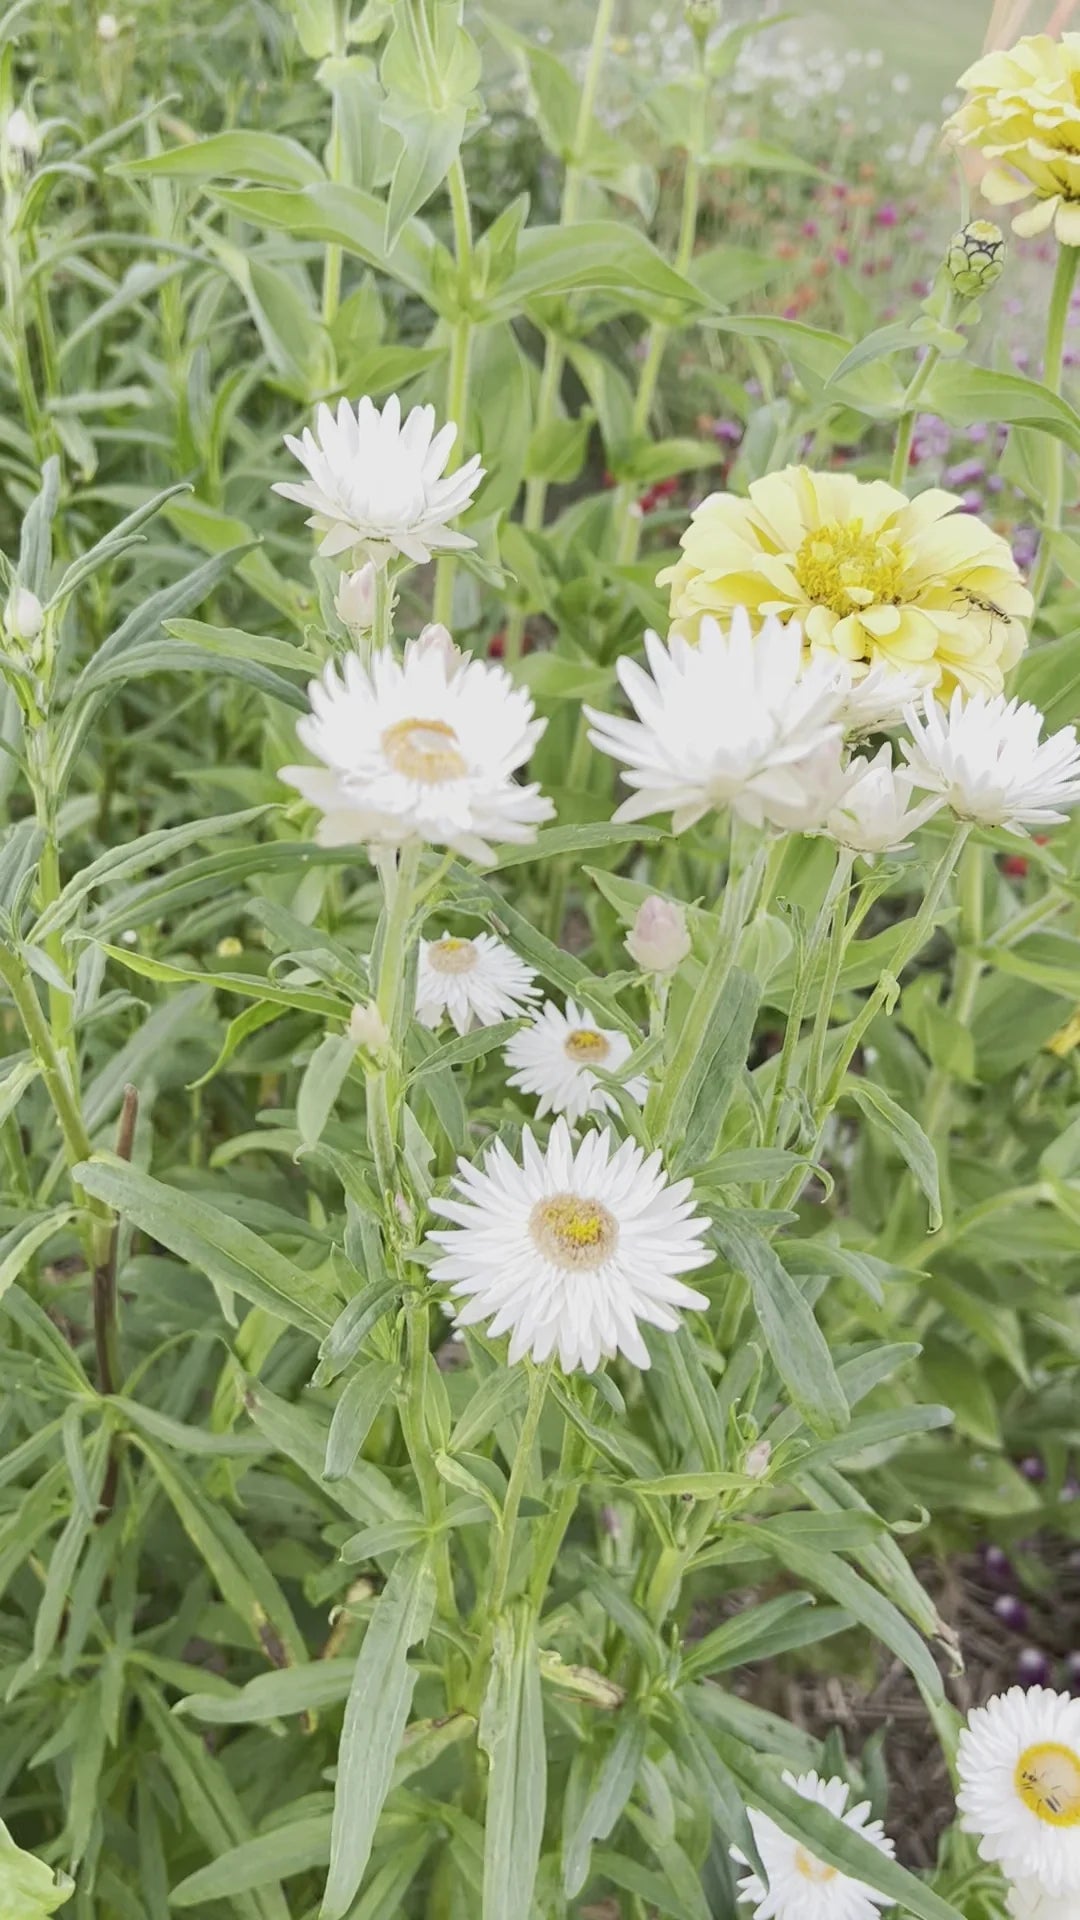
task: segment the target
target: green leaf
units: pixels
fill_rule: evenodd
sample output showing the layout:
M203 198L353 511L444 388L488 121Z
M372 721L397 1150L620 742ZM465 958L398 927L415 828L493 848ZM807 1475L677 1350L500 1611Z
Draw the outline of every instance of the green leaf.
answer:
M426 1639L434 1608L435 1587L426 1547L399 1556L373 1612L357 1662L347 1706L338 1757L329 1870L321 1913L323 1920L343 1920L360 1887L406 1722L417 1674L407 1660L409 1647Z
M318 1339L324 1335L337 1317L338 1301L324 1284L302 1270L255 1233L205 1201L172 1188L111 1156L97 1156L74 1169L74 1177L85 1192L100 1200L210 1279Z
M468 1063L507 1043L524 1023L518 1018L499 1022L445 1042L435 1047L408 1075L408 1084L415 1085L448 1068Z
M347 1032L325 1036L306 1066L297 1094L296 1109L297 1125L302 1144L306 1148L315 1147L324 1131L356 1055L356 1043Z
M798 322L770 316L715 316L710 324L718 329L741 336L763 339L776 346L791 362L816 401L855 408L874 418L892 418L900 409L904 391L892 370L880 362L861 367L841 383L829 384L852 345L842 336Z
M173 1712L189 1716L208 1724L261 1724L339 1703L347 1699L356 1665L353 1658L330 1658L260 1674L239 1689L230 1688L227 1693L195 1693L178 1700ZM325 1858L329 1858L329 1824L327 1820L327 1850Z
M546 1758L539 1666L530 1613L523 1605L496 1621L490 1675L481 1715L477 1741L489 1758L488 1801L485 1834L482 1920L520 1920L531 1911L543 1833L546 1804Z
M744 1070L759 1005L760 990L754 977L735 967L711 1013L697 1056L683 1082L669 1118L668 1141L680 1143L673 1157L673 1170L677 1175L709 1161L732 1098Z
M850 1411L827 1344L803 1293L785 1269L771 1244L759 1234L728 1214L714 1216L713 1236L732 1267L744 1276L750 1288L754 1310L775 1365L794 1403L814 1432L826 1436L840 1432L850 1423Z
M741 168L756 172L781 172L794 173L822 180L829 178L824 172L785 146L752 138L737 138L723 142L709 151L704 157L706 164L726 168Z
M399 1368L394 1361L375 1358L363 1364L347 1383L335 1408L328 1434L324 1478L331 1481L340 1479L350 1471L383 1403L397 1379Z
M928 1201L930 1232L936 1232L942 1224L942 1214L939 1175L935 1151L923 1128L881 1087L872 1081L848 1075L843 1084L843 1096L854 1101L871 1125L882 1131L908 1166Z
M257 228L279 228L306 239L339 244L434 307L433 262L436 244L427 229L414 219L405 222L392 248L386 245L386 210L381 199L356 187L325 183L294 192L262 188L215 191L215 199Z
M14 1236L6 1236L0 1245L0 1301L43 1245L74 1218L74 1208L64 1205L14 1231Z
M297 1819L288 1819L268 1833L262 1834L222 1853L219 1858L182 1880L170 1893L171 1904L182 1909L211 1901L232 1900L262 1886L327 1864L330 1846L330 1815L313 1815Z
M959 360L939 361L925 387L919 403L928 411L939 415L951 425L962 428L988 421L1033 427L1064 441L1075 452L1080 452L1080 415L1069 402L1039 382L1020 375L994 371Z
M238 559L249 550L245 547L231 547L202 563L173 584L142 599L120 626L111 633L94 654L80 675L69 697L70 703L78 703L92 692L123 676L119 662L146 643L157 641L165 621L182 614L203 602L217 585L233 570Z
M257 185L300 188L325 178L322 167L312 154L296 141L279 134L250 130L217 133L192 144L124 163L119 170L132 177L161 177L199 181L222 178L245 179Z
M646 311L665 311L672 301L683 311L702 308L705 298L691 281L674 271L640 231L614 221L587 221L568 226L534 226L522 232L514 271L484 305L485 319L507 318L516 313L530 300L580 288L602 289L623 295L628 303Z
M111 850L79 870L30 930L30 939L39 943L72 923L88 896L106 882L123 880L152 866L169 865L178 853L190 846L230 832L243 833L253 822L266 816L272 809L261 806L211 818L189 821L173 828L157 829Z
M382 107L382 120L400 135L401 147L390 181L386 217L385 245L389 252L395 247L406 225L443 182L460 148L466 117L465 106L452 101L437 108L389 96Z
M807 1646L851 1628L853 1616L841 1608L818 1607L809 1593L794 1593L760 1603L714 1630L690 1650L682 1665L682 1679L688 1681Z
M113 960L138 976L164 983L190 983L243 996L262 1004L280 1008L290 1008L327 1017L343 1017L347 1010L344 1002L326 991L304 987L282 987L264 975L241 975L224 970L207 972L185 967L124 948L112 946L102 941L102 950Z
M571 1898L582 1890L588 1879L593 1842L607 1839L614 1829L633 1791L644 1758L650 1723L645 1716L629 1708L621 1715L614 1739L595 1778L595 1782L573 1829L564 1839L563 1864L563 1891Z

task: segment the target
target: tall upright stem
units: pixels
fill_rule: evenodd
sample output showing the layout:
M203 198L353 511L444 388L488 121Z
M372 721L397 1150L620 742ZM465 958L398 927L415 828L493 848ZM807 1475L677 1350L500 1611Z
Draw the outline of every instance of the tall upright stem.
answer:
M470 367L474 326L468 307L471 291L472 227L467 188L461 160L458 156L451 167L448 179L458 272L458 292L461 308L453 328L447 386L446 418L457 425L457 435L448 465L449 472L462 462L466 442ZM434 620L448 626L452 618L453 588L458 558L452 553L443 553L437 563L433 610Z
M501 1610L506 1596L520 1504L532 1462L532 1453L554 1364L553 1358L540 1367L530 1369L529 1397L512 1466L500 1523L490 1591L486 1610L488 1620L493 1622Z
M917 415L916 402L940 356L939 349L930 346L926 352L905 392L898 424L889 477L891 485L900 490L904 488L908 470L914 426Z
M1043 373L1043 383L1055 393L1060 392L1063 358L1064 338L1071 296L1080 257L1080 248L1062 245L1059 252L1047 320ZM1031 587L1037 613L1044 596L1053 562L1052 537L1061 527L1064 490L1064 444L1059 440L1051 437L1047 452L1049 464L1041 540Z
M330 326L336 317L340 301L343 249L339 243L327 242L324 255L322 299L322 319L325 326ZM337 89L331 89L331 128L326 159L328 176L333 183L341 181L344 145ZM334 0L334 48L332 58L336 61L344 58L347 51L347 32L348 0Z

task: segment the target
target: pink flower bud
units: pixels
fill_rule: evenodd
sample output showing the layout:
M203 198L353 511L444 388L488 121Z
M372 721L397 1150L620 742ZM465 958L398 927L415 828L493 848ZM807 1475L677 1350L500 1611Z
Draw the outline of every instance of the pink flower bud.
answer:
M748 1449L743 1467L747 1476L755 1479L763 1476L769 1468L772 1450L771 1444L766 1440L760 1440Z
M625 943L630 955L643 972L661 974L673 972L689 954L691 945L685 914L679 905L651 895L642 903Z
M375 567L369 560L359 571L341 574L334 602L335 610L343 624L353 632L365 632L373 625L375 601Z
M405 651L406 657L436 655L441 658L447 675L451 674L463 663L465 656L455 643L448 629L441 623L428 623L416 639L407 643Z

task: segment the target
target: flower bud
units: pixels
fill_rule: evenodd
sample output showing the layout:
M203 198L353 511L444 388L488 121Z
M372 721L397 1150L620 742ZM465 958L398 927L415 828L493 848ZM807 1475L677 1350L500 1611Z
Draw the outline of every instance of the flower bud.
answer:
M661 974L673 972L689 954L692 947L685 915L678 905L656 896L650 896L642 903L625 943L630 955L643 972Z
M721 0L684 0L683 14L685 22L699 43L703 44L714 26L719 22L721 11Z
M11 592L3 616L4 631L10 639L30 646L39 638L44 624L44 613L41 603L36 594L24 587L16 586Z
M15 169L31 171L40 156L41 148L41 137L36 123L23 108L19 107L12 111L3 127L3 140Z
M377 1056L385 1052L390 1042L390 1035L374 1001L362 1006L354 1006L349 1020L348 1033L351 1040L358 1046Z
M946 268L951 285L963 298L970 299L990 289L1000 278L1004 265L1006 243L1000 228L991 221L979 219L969 223L951 237L946 257Z
M97 38L104 44L110 44L116 41L119 36L120 25L116 15L110 12L104 12L98 16L97 25Z
M342 623L352 632L366 632L372 627L375 607L375 566L369 561L357 571L341 575L334 601L335 610Z
M465 657L462 651L456 644L446 626L441 623L428 623L421 631L418 637L406 645L406 657L436 655L442 658L445 670L448 675L462 665Z
M772 1450L771 1444L766 1440L760 1440L748 1449L744 1463L744 1471L748 1477L755 1479L763 1476L767 1471L770 1463Z

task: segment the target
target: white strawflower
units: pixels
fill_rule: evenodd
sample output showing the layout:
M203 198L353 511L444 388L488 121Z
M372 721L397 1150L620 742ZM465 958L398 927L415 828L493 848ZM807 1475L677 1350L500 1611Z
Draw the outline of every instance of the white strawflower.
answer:
M418 648L398 662L389 649L377 650L369 667L354 653L309 684L312 713L298 722L298 738L324 766L289 766L280 775L323 813L316 833L320 845L398 845L414 839L446 846L472 859L489 860L492 841L527 842L554 810L537 786L516 784L513 773L528 759L546 723L533 717L532 698L500 667L472 659L451 666L441 647Z
M97 35L100 41L107 44L115 42L119 35L120 25L116 15L110 12L103 12L98 16L97 25Z
M957 1802L963 1830L979 1835L979 1854L1000 1864L1007 1876L1017 1881L1038 1880L1044 1892L1057 1898L1066 1893L1074 1897L1074 1910L1080 1910L1080 1798L1080 1700L1045 1687L1023 1688L1016 1686L972 1711L960 1736L957 1754L958 1787Z
M476 541L448 526L448 522L467 508L484 471L477 454L448 477L442 477L458 428L450 422L434 433L435 413L431 406L413 408L402 425L400 400L395 393L380 411L366 395L353 407L343 398L335 415L325 403L316 410L316 434L306 427L299 438L286 434L284 442L309 473L309 481L275 483L274 491L310 510L309 524L323 535L318 552L329 557L355 548L379 564L398 553L421 565L437 551L472 548Z
M845 734L854 736L889 729L900 723L908 706L919 697L926 683L912 674L900 671L884 662L876 662L860 678L851 662L839 660L834 670L835 684L841 700L838 718Z
M695 645L676 633L667 647L654 632L644 639L651 675L627 658L620 659L616 671L639 720L634 721L586 709L594 745L625 764L624 781L638 791L618 808L615 818L635 820L656 812L672 812L674 831L687 829L712 809L728 806L754 826L800 824L819 801L823 765L830 771L839 760L841 696L835 686L835 664L814 660L803 670L803 644L799 626L767 619L755 636L745 611L736 608L726 634L712 617L703 618Z
M619 1030L602 1028L570 999L563 1014L550 1000L534 1017L530 1025L512 1037L503 1054L506 1065L512 1069L510 1084L538 1098L537 1117L552 1112L564 1115L573 1126L587 1113L617 1110L615 1096L598 1082L590 1067L599 1067L608 1073L617 1073L632 1053L631 1041ZM635 1076L622 1083L624 1091L639 1105L645 1100L649 1082L642 1076Z
M363 1005L356 1004L351 1013L348 1028L349 1036L358 1047L363 1047L375 1056L381 1056L390 1045L390 1035L380 1012L373 1000Z
M1071 1894L1058 1897L1047 1892L1038 1881L1029 1880L1010 1886L1007 1892L1007 1908L1012 1920L1077 1920L1078 1904L1075 1896Z
M351 632L362 633L370 630L374 621L376 568L369 560L360 569L341 574L334 599L334 607L339 619Z
M944 804L937 794L913 804L914 778L909 768L893 767L891 748L886 742L872 759L857 755L847 766L843 791L827 815L821 831L841 845L870 858L879 853L901 851L911 845L910 835Z
M1004 826L1015 830L1058 823L1066 818L1064 810L1080 802L1080 754L1074 726L1065 727L1043 742L1040 737L1044 716L1031 703L974 695L964 703L958 690L943 710L928 692L921 707L908 707L905 718L914 740L901 742L916 785L942 795L956 816L987 826Z
M44 610L38 596L29 589L17 585L11 592L4 611L3 622L5 632L12 638L24 643L32 643L41 635L44 622Z
M3 137L9 153L17 168L32 169L40 157L41 149L41 136L37 125L24 108L18 106L8 116L3 128Z
M464 1035L473 1027L487 1027L525 1012L527 1004L539 997L534 970L526 965L507 944L486 932L467 940L444 933L438 941L420 941L416 994L416 1017L425 1027L436 1028L446 1014L459 1034Z
M754 1905L754 1920L879 1920L880 1910L894 1904L889 1897L819 1860L809 1847L784 1832L771 1817L753 1808L747 1809L756 1844L768 1877L768 1886L753 1869L739 1881L739 1900ZM804 1799L821 1805L891 1859L895 1847L878 1820L870 1819L869 1801L847 1808L848 1786L839 1777L823 1780L813 1771L797 1777L785 1771L782 1779ZM750 1864L737 1848L731 1848L732 1856L742 1867Z
M632 958L643 972L661 974L674 972L691 951L691 940L684 911L678 904L654 895L648 897L640 906L625 943Z
M676 1277L710 1262L712 1254L701 1242L708 1223L695 1213L690 1180L668 1184L658 1151L647 1157L632 1140L618 1145L608 1130L589 1132L576 1149L565 1121L558 1120L544 1150L526 1127L522 1137L522 1165L496 1140L479 1168L461 1159L452 1197L432 1200L432 1208L455 1224L428 1236L444 1251L429 1271L463 1304L456 1319L460 1327L488 1321L488 1336L511 1335L508 1359L514 1364L527 1354L540 1363L556 1352L564 1372L580 1367L590 1372L620 1351L642 1369L651 1363L638 1323L676 1332L681 1308L705 1309L708 1299Z

